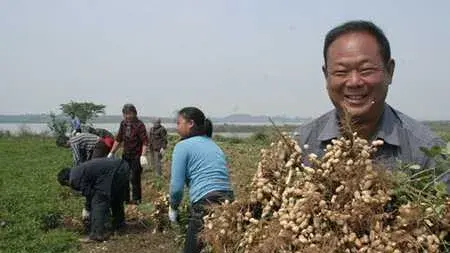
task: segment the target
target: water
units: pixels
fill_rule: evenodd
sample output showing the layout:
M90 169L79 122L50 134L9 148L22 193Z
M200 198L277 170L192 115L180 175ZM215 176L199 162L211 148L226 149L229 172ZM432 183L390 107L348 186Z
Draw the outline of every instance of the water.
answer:
M47 124L39 123L31 123L27 124L19 123L0 123L0 131L8 131L15 134L23 130L29 131L40 134L49 132L49 128L48 128ZM216 132L213 134L219 134L225 137L230 137L245 138L251 136L254 132ZM102 128L107 130L113 133L117 133L118 129L119 129L120 123L101 123L97 124L93 124L95 128ZM230 125L255 126L262 126L269 125L269 123L265 124L266 123L247 123L244 122L240 123L227 123ZM166 123L162 125L168 129L172 129L176 128L176 123ZM146 123L147 130L153 125L150 123ZM224 125L224 123L218 123L214 125ZM294 124L299 126L300 124Z
M48 128L47 124L39 123L25 123L27 124L19 123L0 123L0 131L8 131L14 134L20 132L21 130L25 130L40 134L41 133L45 133L49 132L49 128ZM94 127L107 129L109 131L114 133L118 131L120 124L118 123L108 123L106 124L95 124Z

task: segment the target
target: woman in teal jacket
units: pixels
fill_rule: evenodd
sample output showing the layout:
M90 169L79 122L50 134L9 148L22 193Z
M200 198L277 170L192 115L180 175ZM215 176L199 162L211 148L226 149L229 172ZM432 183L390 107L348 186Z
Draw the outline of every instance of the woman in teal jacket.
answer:
M230 181L228 168L224 153L218 145L211 139L212 135L212 124L210 120L205 118L204 112L194 107L186 107L179 111L177 121L177 130L182 139L175 147L172 157L172 161L170 185L170 204L169 217L172 222L177 221L178 209L183 197L184 184L189 188L189 195L191 210L184 252L200 252L202 248L202 244L198 239L198 234L201 230L203 225L203 218L206 214L206 206L221 203L226 200L233 200L233 193Z

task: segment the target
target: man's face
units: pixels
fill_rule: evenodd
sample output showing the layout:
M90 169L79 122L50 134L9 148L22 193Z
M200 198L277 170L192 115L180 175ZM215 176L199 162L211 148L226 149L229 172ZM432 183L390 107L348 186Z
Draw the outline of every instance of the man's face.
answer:
M389 85L392 79L394 68L394 61L390 60L387 64L384 65L377 41L371 34L363 32L355 32L353 33L345 34L337 38L330 46L327 53L327 61L323 69L326 78L328 94L332 102L337 109L341 111L344 109L348 111L352 117L364 120L370 120L375 118L380 115L383 109Z

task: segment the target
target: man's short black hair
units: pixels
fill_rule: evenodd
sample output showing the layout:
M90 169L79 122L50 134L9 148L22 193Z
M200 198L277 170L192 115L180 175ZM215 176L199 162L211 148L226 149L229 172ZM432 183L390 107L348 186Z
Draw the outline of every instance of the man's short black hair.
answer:
M70 174L71 168L64 168L60 170L57 176L57 181L63 186L69 186Z
M354 20L342 24L334 28L328 32L325 38L323 52L324 59L325 61L325 66L327 62L327 54L329 46L338 38L343 35L355 32L365 32L370 34L375 37L376 41L377 41L382 59L386 66L391 58L391 53L390 44L382 29L377 26L373 23L369 21L359 20Z

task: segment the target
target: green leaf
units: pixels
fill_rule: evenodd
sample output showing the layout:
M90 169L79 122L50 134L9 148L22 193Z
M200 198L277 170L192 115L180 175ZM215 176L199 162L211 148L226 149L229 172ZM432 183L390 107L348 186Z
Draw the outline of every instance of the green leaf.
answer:
M429 149L428 149L425 147L421 147L419 148L427 157L432 158L436 157L436 156L441 154L442 150L442 147L438 146L434 146Z
M438 146L433 146L430 150L430 151L432 155L432 157L434 157L441 154L442 150L442 147Z
M438 182L440 183L436 183L434 186L435 192L436 190L436 195L438 198L442 198L446 196L447 194L447 185L443 182Z
M440 205L435 208L436 213L440 216L442 215L445 209L445 206L444 205Z
M450 142L448 142L446 147L444 151L443 149L443 154L446 155L450 155Z
M419 148L427 157L431 158L432 156L430 150L425 147L421 147Z

